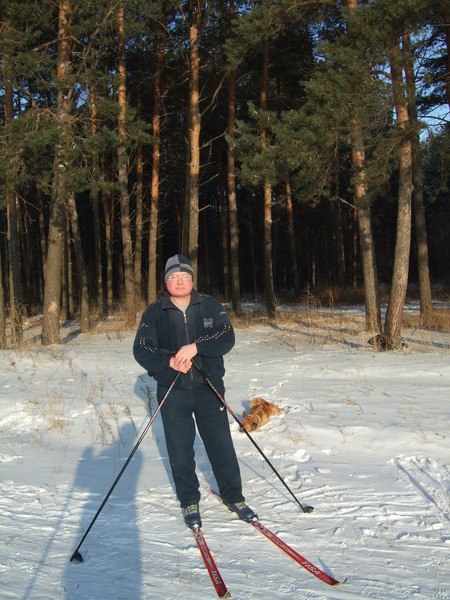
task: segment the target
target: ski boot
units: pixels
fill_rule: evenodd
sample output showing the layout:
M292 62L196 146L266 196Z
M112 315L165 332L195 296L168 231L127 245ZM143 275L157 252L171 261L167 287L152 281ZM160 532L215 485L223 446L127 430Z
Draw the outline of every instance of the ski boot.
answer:
M257 515L245 502L241 501L234 503L226 503L226 505L231 512L235 512L240 519L246 522L254 522L258 520Z
M181 508L183 517L185 522L188 527L194 530L200 529L202 525L201 520L198 502Z

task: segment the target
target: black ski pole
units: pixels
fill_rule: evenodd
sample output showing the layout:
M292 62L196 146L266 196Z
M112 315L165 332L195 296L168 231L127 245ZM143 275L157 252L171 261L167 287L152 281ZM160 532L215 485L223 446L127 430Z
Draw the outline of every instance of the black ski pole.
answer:
M242 432L244 432L275 474L292 496L300 507L303 513L309 513L313 511L313 507L308 505L302 505L298 499L286 483L274 466L266 456L250 434L248 433L243 424L238 418L222 396L213 385L207 375L199 365L194 361L192 361L195 367L204 378L209 386L228 411L239 425Z
M119 473L96 513L78 545L71 557L69 562L73 561L77 563L83 562L83 558L79 550L101 512L108 500L128 465L138 448L152 424L177 380L181 372L178 372L169 388L159 404L138 440L128 458Z

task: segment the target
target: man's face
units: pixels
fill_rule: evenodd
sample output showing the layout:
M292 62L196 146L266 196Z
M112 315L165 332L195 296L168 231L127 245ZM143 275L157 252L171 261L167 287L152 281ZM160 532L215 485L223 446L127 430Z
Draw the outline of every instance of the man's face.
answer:
M193 281L192 277L189 273L181 272L175 272L170 275L167 279L166 284L167 289L171 297L178 298L184 298L189 296L193 288Z

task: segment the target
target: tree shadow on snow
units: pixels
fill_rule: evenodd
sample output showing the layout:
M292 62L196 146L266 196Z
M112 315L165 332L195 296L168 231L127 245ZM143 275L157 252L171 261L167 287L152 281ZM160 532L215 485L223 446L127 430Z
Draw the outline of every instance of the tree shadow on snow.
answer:
M141 547L136 500L136 489L142 464L142 452L138 449L131 460L80 549L84 562L80 564L68 562L63 575L63 599L68 600L108 600L112 598L131 598L138 600L142 597L142 566ZM118 444L104 447L98 452L96 446L88 446L80 459L73 486L74 501L84 502L80 528L74 542L73 551L82 538L124 464L136 442L136 430L130 422L120 427Z

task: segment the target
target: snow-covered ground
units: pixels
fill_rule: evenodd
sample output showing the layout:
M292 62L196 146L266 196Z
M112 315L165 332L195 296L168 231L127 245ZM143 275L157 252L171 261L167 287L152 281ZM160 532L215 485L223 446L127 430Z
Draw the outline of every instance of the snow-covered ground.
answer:
M207 490L214 479L200 440L196 445L198 469L202 485L203 531L233 599L280 599L376 598L381 599L450 598L449 445L450 334L410 334L413 347L404 352L376 353L340 328L338 343L296 326L275 328L264 326L237 330L237 345L227 357L227 401L239 416L257 394L285 409L253 437L303 503L315 505L313 514L304 515L234 421L231 426L241 466L247 500L265 523L308 559L338 579L348 575L348 584L337 589L326 586L292 561L258 533L225 510ZM80 550L86 562L75 565L69 559L148 420L149 403L154 410L154 384L135 363L131 353L133 334L76 335L60 347L35 347L0 352L0 597L7 599L136 600L216 597L191 532L183 524L173 490L160 419L156 420Z

